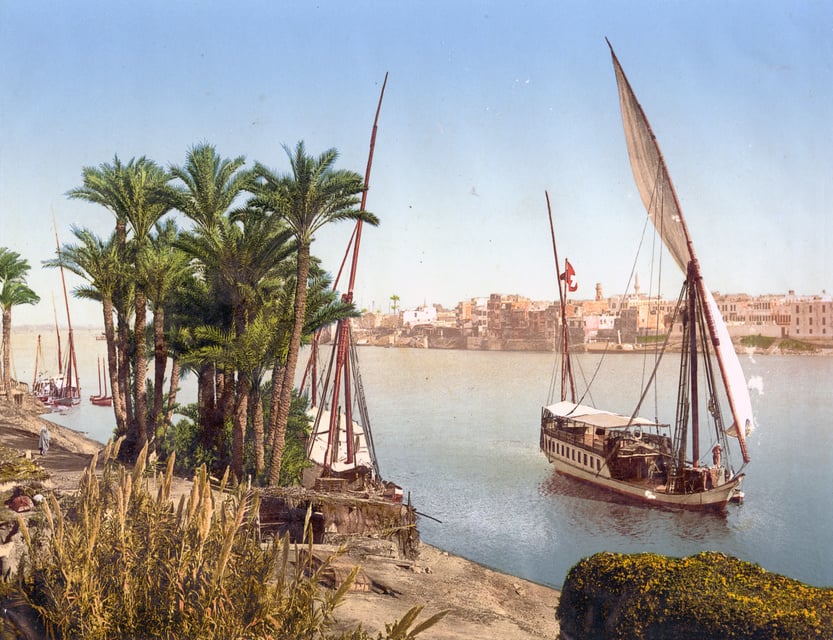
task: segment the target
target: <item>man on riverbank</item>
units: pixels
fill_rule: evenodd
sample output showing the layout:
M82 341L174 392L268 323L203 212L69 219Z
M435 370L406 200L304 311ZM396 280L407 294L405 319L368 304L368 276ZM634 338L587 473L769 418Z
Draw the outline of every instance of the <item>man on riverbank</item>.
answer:
M45 456L49 448L50 440L51 438L50 433L46 425L42 425L40 432L39 443L39 448L41 456Z

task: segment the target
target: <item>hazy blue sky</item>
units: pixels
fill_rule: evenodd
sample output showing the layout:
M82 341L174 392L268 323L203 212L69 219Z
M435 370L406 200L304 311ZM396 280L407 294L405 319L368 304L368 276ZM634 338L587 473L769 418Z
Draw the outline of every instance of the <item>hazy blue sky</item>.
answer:
M393 293L404 307L436 302L452 307L458 300L500 292L551 300L556 294L544 192L548 189L554 205L560 252L576 267L580 297L591 297L597 281L608 295L624 291L645 217L626 156L614 75L604 38L608 36L653 126L673 178L710 288L725 292L813 294L833 290L833 8L829 2L694 1L526 2L18 2L3 0L0 13L0 244L22 253L33 265L30 284L44 299L38 307L15 309L15 323L52 322L52 293L60 298L59 273L39 267L54 252L53 209L62 243L69 241L72 222L109 234L114 220L105 209L65 198L66 191L81 184L81 167L145 155L163 165L182 164L189 146L207 140L225 157L243 156L283 171L288 168L282 145L304 140L310 153L336 146L341 155L338 166L364 172L373 115L383 74L391 72L380 121L368 206L383 223L365 232L356 290L359 305L387 309ZM312 248L335 273L352 229L345 224L322 235ZM73 303L76 324L101 324L100 310L91 303Z

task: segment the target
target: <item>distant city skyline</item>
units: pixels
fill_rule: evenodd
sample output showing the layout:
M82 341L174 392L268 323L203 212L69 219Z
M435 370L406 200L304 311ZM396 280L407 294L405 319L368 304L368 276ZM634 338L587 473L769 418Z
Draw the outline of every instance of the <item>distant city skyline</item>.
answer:
M104 7L97 1L0 4L0 244L24 255L33 267L28 283L43 298L39 306L14 308L14 324L51 323L53 294L61 317L60 276L40 264L54 255L53 211L62 243L71 241L71 225L87 226L103 237L113 230L113 216L101 207L65 198L67 191L81 184L82 167L145 156L164 166L183 163L189 146L208 141L225 157L244 156L284 172L288 167L281 145L303 140L312 154L334 146L341 154L336 167L364 172L374 110L385 72L391 73L380 118L368 207L382 219L379 228L365 228L355 292L358 305L385 308L395 293L404 309L434 300L445 305L496 291L542 300L557 296L544 190L551 195L560 252L576 267L580 297L601 281L606 294L626 290L645 215L630 174L612 66L604 37L609 38L652 124L674 180L709 288L723 291L819 293L833 288L833 123L833 13L826 2L671 3L662 1L575 3L532 2L386 3L236 3L142 1ZM321 233L312 248L329 272L336 273L352 228L344 223ZM72 300L74 324L99 325L102 311L92 302ZM70 289L81 282L68 275Z

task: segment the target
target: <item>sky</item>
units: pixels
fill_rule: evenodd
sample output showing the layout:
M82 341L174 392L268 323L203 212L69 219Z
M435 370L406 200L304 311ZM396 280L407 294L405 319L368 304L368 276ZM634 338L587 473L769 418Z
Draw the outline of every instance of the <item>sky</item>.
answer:
M339 151L338 167L364 173L374 113L385 73L390 73L381 112L367 208L380 218L381 226L364 230L355 291L358 306L387 311L395 294L402 309L435 302L451 308L459 301L501 292L547 301L558 297L544 191L551 197L560 257L568 257L577 274L578 298L592 298L598 282L606 296L625 292L638 246L651 247L651 237L642 240L645 215L628 164L608 37L649 119L669 167L709 288L722 292L819 294L833 291L833 13L829 1L727 1L351 2L84 2L0 1L0 245L22 254L32 266L28 281L43 302L14 309L13 324L52 324L54 299L63 323L60 274L40 265L55 254L54 218L61 243L70 242L73 223L108 236L115 222L106 208L66 198L67 191L81 185L82 167L145 156L164 166L183 165L189 147L208 141L224 157L245 156L282 172L289 168L284 148L302 140L313 155L333 147ZM344 222L320 233L312 249L335 274L353 228ZM74 326L101 326L101 309L94 303L71 300ZM648 266L637 267L643 293L653 287ZM70 290L82 282L68 275ZM662 294L676 297L676 283Z

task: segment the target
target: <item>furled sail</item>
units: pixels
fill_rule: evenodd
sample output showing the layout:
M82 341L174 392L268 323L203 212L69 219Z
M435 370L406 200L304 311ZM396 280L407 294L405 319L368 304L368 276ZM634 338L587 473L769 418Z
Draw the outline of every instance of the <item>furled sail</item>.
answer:
M661 238L683 273L687 273L689 262L694 263L700 297L705 303L707 323L728 398L734 423L729 430L730 434L738 438L744 462L750 461L744 437L752 430L754 422L748 388L741 366L725 324L712 295L704 283L684 218L663 157L649 123L613 50L610 46L616 76L625 135L634 178L644 205Z

